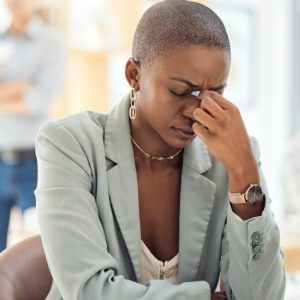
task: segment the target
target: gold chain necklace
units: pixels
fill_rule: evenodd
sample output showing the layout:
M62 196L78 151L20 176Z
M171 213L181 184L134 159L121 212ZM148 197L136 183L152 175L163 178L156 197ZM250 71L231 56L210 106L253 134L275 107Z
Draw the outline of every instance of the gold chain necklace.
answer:
M134 144L146 157L151 159L153 160L157 160L162 161L175 159L174 158L184 150L182 149L181 149L174 154L166 157L161 156L159 157L152 155L144 151L135 141L131 136L131 139Z

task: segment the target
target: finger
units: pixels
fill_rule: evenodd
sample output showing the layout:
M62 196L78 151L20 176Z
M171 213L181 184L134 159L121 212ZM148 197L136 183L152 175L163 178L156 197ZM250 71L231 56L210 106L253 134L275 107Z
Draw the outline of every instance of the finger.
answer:
M209 138L209 134L210 135L208 130L202 125L196 122L194 122L194 125L193 123L192 128L196 135L202 139L205 144L206 140Z
M201 108L196 108L193 112L194 119L199 123L204 126L211 130L213 129L216 123L215 119L208 113L206 112Z
M201 108L208 112L209 114L215 118L222 119L225 117L225 112L223 108L210 97L209 96L205 96L202 100L201 104Z
M213 91L207 91L207 93L206 95L212 98L219 106L225 110L231 109L236 106L235 105L218 93Z
M201 106L203 95L201 94L197 95L199 96L193 95L195 99L197 99L199 102L199 108Z

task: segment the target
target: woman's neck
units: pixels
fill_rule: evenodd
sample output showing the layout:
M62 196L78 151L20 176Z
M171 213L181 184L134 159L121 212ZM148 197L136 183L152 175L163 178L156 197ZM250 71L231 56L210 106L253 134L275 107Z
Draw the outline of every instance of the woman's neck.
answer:
M179 153L177 156L172 159L168 160L157 160L147 157L142 153L133 145L135 162L137 167L137 169L146 169L150 171L157 172L163 172L167 171L171 169L181 169L182 164L183 152Z
M134 151L135 161L138 167L149 169L155 171L162 171L166 169L175 168L181 168L183 152L183 149L174 148L165 143L157 133L153 129L149 128L144 128L137 125L136 122L131 122L130 126L131 128L132 143ZM159 157L165 158L161 160L156 159ZM157 158L153 158L154 155Z

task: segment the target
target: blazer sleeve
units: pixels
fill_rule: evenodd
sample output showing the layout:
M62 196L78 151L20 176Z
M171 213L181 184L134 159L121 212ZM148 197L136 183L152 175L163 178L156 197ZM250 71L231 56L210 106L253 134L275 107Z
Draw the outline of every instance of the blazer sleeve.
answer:
M35 192L37 200L37 209L43 243L48 264L55 283L63 299L69 300L84 299L107 299L112 300L116 299L129 300L139 299L148 300L164 300L185 299L210 300L210 288L208 283L203 281L182 283L177 286L163 280L153 280L145 285L126 279L122 275L118 275L118 263L108 252L105 234L98 213L95 199L92 193L92 176L89 164L83 148L74 135L69 132L65 126L59 123L49 122L41 128L36 141L36 147L38 162L38 184Z
M221 275L224 282L228 300L261 300L270 299L279 300L284 299L285 287L285 273L283 267L283 260L284 256L280 246L280 239L279 230L272 213L270 209L270 200L261 167L261 163L259 159L259 150L257 141L253 138L252 141L253 150L258 163L261 184L266 195L264 211L261 216L244 221L232 211L231 206L228 204L227 221L224 231L222 246Z

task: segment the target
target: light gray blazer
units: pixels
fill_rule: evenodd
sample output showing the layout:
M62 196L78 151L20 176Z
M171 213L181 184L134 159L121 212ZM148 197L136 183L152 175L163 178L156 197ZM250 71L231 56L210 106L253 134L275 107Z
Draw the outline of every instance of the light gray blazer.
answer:
M214 291L218 283L220 268L225 283L228 299L249 300L283 299L285 283L285 279L279 242L279 232L269 208L269 197L263 215L244 222L233 213L228 202L228 178L225 169L207 150L198 137L184 150L180 202L179 263L178 279L180 284L174 285L164 280L153 280L145 285L139 283L141 272L141 240L137 178L131 141L128 117L128 96L107 115L91 112L85 112L45 124L40 130L36 144L39 172L36 193L38 215L45 252L54 281L51 291L47 299L120 300L163 300L186 299L209 300L211 290ZM253 148L257 161L259 154L257 143L253 139Z

